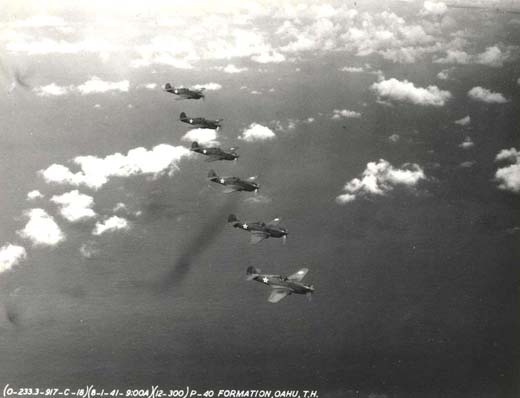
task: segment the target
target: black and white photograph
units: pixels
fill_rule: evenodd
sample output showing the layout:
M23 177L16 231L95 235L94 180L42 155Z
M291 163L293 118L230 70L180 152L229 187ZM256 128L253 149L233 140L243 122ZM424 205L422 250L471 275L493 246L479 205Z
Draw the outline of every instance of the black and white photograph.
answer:
M4 0L0 2L0 398L520 398L520 0Z

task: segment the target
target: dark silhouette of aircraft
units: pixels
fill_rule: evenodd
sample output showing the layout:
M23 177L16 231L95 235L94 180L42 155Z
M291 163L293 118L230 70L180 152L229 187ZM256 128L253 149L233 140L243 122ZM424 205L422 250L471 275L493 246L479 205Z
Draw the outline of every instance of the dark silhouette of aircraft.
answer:
M181 112L179 119L180 121L191 125L199 128L212 129L218 130L221 126L222 119L212 120L201 117L187 117L186 112Z
M164 91L174 94L180 97L176 99L204 99L205 97L203 91L205 90L204 88L198 89L192 89L181 87L176 88L169 83L166 83L164 87Z
M237 177L220 177L216 174L214 170L210 170L208 174L208 179L213 182L220 184L227 187L224 191L224 193L229 193L241 191L253 192L257 192L259 188L259 184L253 181L252 180L256 177L251 177L247 180L243 180Z
M193 141L191 147L191 151L205 155L208 157L205 161L210 162L220 160L235 160L240 156L236 152L237 147L231 148L226 151L218 147L208 147L200 146L197 141Z
M251 233L251 244L255 244L263 240L271 237L276 238L283 238L284 244L288 233L287 229L279 226L280 219L276 218L267 224L263 222L254 222L250 223L246 222L240 222L234 214L230 214L228 217L228 223L232 223L233 227L242 229Z
M254 280L269 286L273 289L268 299L269 302L276 303L291 294L305 294L310 302L314 289L313 285L307 285L301 282L309 270L307 268L303 268L291 275L287 277L280 275L262 274L260 270L251 266L247 268L247 280Z

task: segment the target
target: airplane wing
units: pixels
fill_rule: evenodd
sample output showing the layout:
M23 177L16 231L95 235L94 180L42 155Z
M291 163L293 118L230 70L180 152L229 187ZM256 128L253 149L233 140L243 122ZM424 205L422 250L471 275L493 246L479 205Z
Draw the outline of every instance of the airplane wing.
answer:
M288 295L290 294L290 290L283 288L274 288L270 295L268 299L268 301L272 303L276 303L280 301Z
M230 193L240 191L240 189L241 187L237 185L231 185L222 191L225 193Z
M294 281L298 281L298 282L302 280L308 272L309 271L307 268L303 268L301 269L295 273L289 276L288 279Z
M251 244L256 244L263 240L268 238L269 236L269 235L263 232L259 231L255 231L251 233L251 241L250 239Z
M211 162L221 160L223 159L219 156L217 155L209 155L206 159L205 161L207 162Z

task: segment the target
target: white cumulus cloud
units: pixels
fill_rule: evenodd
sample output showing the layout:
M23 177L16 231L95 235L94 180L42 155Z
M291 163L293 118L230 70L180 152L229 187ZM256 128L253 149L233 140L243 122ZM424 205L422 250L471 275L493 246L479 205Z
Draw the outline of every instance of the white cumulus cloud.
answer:
M25 248L21 246L8 243L0 248L0 273L4 272L11 269L14 266L18 264L26 258L27 254Z
M473 88L468 92L468 96L473 99L487 103L505 103L509 102L502 94L497 92L493 92L488 89L478 86Z
M451 94L449 91L441 90L436 86L428 86L427 88L417 87L411 82L406 80L400 81L392 77L391 79L378 82L372 84L371 89L380 97L388 98L394 100L426 106L443 106L447 100L451 98Z
M340 194L336 199L336 203L343 204L354 201L357 197L370 194L375 195L384 195L391 190L397 185L413 187L421 180L426 178L423 170L418 164L406 164L399 168L394 168L387 160L381 159L377 162L369 162L362 174L359 178L355 178L346 183L343 189L344 193Z
M46 169L39 171L47 183L66 184L76 186L84 185L94 189L98 189L108 182L111 177L128 177L133 175L148 174L152 174L157 175L166 171L173 172L173 170L178 169L178 164L181 159L191 155L190 150L182 146L173 146L166 144L160 144L150 150L140 147L132 149L125 155L118 153L109 155L104 158L100 158L95 156L79 156L74 159L74 163L80 167L80 171L73 173L68 167L58 164L53 164Z
M47 85L34 88L33 91L39 96L47 97L56 96L61 96L67 94L71 91L71 87L69 85L68 87L64 86L60 86L54 83L52 83Z
M446 4L444 2L438 1L429 1L427 0L423 2L423 7L421 11L421 15L443 16L442 15L446 12L448 8Z
M463 149L468 149L474 146L474 143L470 137L468 136L469 137L465 137L465 138L461 144L459 144L459 147Z
M471 119L469 115L468 115L464 117L453 122L456 124L461 126L465 126L470 124L471 123Z
M71 222L75 222L96 217L96 214L92 208L94 204L93 197L85 194L81 194L77 189L60 195L55 195L50 200L54 203L60 205L60 214L66 219Z
M117 82L112 82L104 81L94 75L92 78L77 87L77 90L83 95L95 93L103 93L113 91L128 92L129 88L129 81L125 80Z
M191 87L194 89L198 90L203 89L211 91L219 90L222 89L222 85L219 84L219 83L209 82L211 83L201 84L197 84Z
M504 149L499 152L496 157L495 161L507 161L513 164L504 167L498 168L495 174L495 178L499 184L499 189L509 191L515 193L520 193L520 151L518 151L513 147L509 149Z
M333 112L332 119L351 118L359 118L361 117L361 113L354 111L345 109L341 110L337 109L334 109Z
M36 246L54 246L61 242L65 239L65 236L56 222L55 222L53 217L40 208L33 208L26 212L25 215L29 220L23 229L17 232L22 237L28 239Z
M262 125L256 123L252 123L248 128L244 130L238 138L245 141L249 142L271 140L277 137L275 133L269 128Z
M196 141L201 144L205 144L218 145L219 143L217 140L218 135L215 129L203 129L199 128L197 129L193 129L188 131L180 140L191 142Z
M111 232L119 230L125 230L129 228L129 224L126 219L118 216L113 216L109 218L102 222L97 222L93 231L92 234L97 236L103 234L107 232Z
M41 198L45 197L44 196L41 192L37 190L34 190L27 193L27 200L35 200Z

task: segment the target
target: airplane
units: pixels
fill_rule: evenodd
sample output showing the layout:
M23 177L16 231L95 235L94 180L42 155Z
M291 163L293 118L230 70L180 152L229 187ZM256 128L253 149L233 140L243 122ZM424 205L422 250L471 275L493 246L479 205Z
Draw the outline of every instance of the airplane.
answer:
M283 242L285 243L288 233L287 229L279 226L280 219L276 218L267 224L263 222L255 222L249 223L245 222L241 223L233 213L228 216L228 223L232 223L233 227L242 229L246 231L251 232L251 244L255 244L261 241L270 237L277 238L283 238Z
M224 150L218 147L204 147L199 145L198 142L194 141L191 146L191 151L202 154L209 157L205 161L210 162L220 160L233 160L238 159L239 155L236 152L237 147L231 148L227 151Z
M214 170L210 170L208 174L208 179L213 182L223 185L228 187L224 191L224 193L229 193L241 191L253 192L257 192L259 188L259 184L253 181L254 177L251 177L247 180L243 180L237 177L219 177Z
M287 277L279 275L262 274L260 270L251 266L247 268L247 280L254 280L269 286L273 289L268 299L269 302L276 303L291 294L305 294L310 302L313 292L314 294L314 285L307 285L301 282L302 280L308 272L308 268L303 268L291 275Z
M179 117L180 121L194 126L199 128L212 129L218 130L221 126L222 119L212 120L201 117L188 118L185 112L182 112Z
M203 92L206 88L201 88L200 90L181 87L176 88L169 83L166 83L164 87L164 91L177 95L181 98L176 99L203 99L206 97Z

